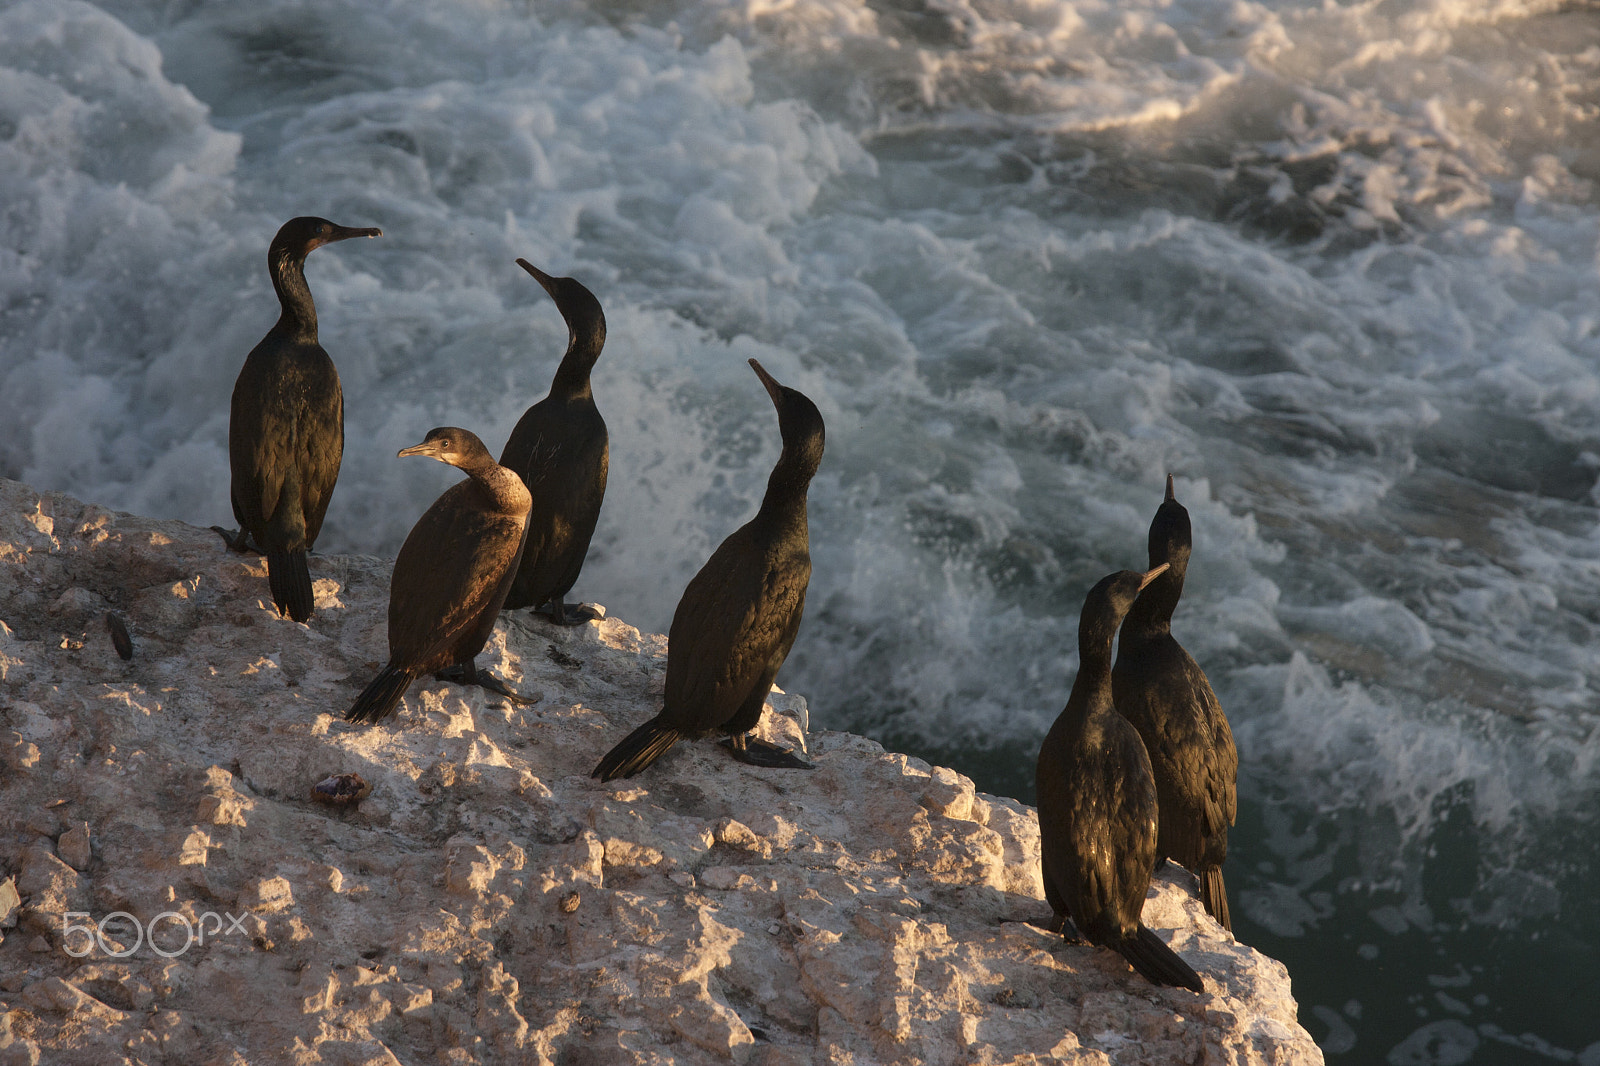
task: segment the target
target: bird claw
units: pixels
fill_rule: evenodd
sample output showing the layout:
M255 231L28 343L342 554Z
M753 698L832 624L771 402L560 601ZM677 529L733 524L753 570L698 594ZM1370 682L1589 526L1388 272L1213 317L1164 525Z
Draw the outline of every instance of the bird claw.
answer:
M529 696L520 694L512 690L503 683L487 674L480 674L479 685L489 691L499 695L508 700L515 705L526 706L538 703L543 696L537 695Z
M477 686L507 699L517 705L531 705L539 702L542 696L525 696L515 692L488 672L475 669L469 670L461 663L436 672L434 676L440 680L465 686Z
M1006 916L999 919L1000 924L1024 924L1050 934L1063 937L1068 943L1081 944L1087 943L1069 923L1066 916L1054 915L1049 918L1033 917L1012 917Z
M747 733L725 739L719 743L731 751L735 758L750 765L769 768L816 769L815 764L806 761L790 750L754 737Z
M245 530L231 531L221 526L213 525L209 528L220 536L229 550L239 553L250 554L263 554L251 541L249 535Z
M532 610L533 614L555 625L567 627L580 626L592 620L599 620L603 615L592 607L583 604L571 605L556 601L549 601Z

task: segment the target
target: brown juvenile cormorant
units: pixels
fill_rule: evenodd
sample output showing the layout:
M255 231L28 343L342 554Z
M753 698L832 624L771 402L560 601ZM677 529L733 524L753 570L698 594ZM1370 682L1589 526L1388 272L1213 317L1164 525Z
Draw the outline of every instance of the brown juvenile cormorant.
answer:
M343 227L318 217L296 217L282 225L268 251L269 272L282 309L278 321L248 355L232 393L229 441L232 508L241 528L236 536L214 526L232 549L266 554L271 594L279 613L302 623L313 613L314 599L306 558L318 535L340 468L344 438L342 389L335 366L318 341L316 309L304 274L305 257L323 244L363 236L381 236L381 229Z
M794 641L800 625L810 573L806 490L821 461L825 427L816 406L801 392L782 386L752 358L749 362L770 395L778 414L783 448L756 516L724 541L687 586L676 609L669 632L668 662L663 710L623 739L601 760L592 775L604 781L639 773L681 739L720 731L730 735L729 745L736 757L752 765L785 768L812 768L794 753L746 735L757 725L772 684Z
M530 702L475 666L474 656L482 649L492 631L519 559L531 500L526 487L514 473L497 464L477 436L461 428L443 427L432 429L422 443L400 450L397 457L428 456L464 470L470 478L448 488L417 521L401 548L393 570L388 615L389 661L344 716L352 722L375 722L390 714L413 680L426 673L459 667L461 683L478 685L519 702Z
M578 280L550 276L521 258L516 262L539 282L555 303L569 328L569 343L546 397L527 410L512 432L501 455L500 464L517 472L532 493L534 504L528 520L527 544L504 609L531 607L562 625L577 625L597 616L593 609L565 605L565 597L575 583L585 559L604 496L608 470L608 431L592 397L590 374L606 340L605 316L597 299Z
M1188 511L1175 500L1173 478L1168 475L1165 498L1149 527L1149 565L1168 564L1168 570L1141 592L1122 625L1112 683L1116 709L1135 726L1143 740L1151 762L1159 799L1159 828L1156 863L1170 858L1197 875L1204 908L1225 928L1232 929L1221 866L1226 856L1228 831L1236 816L1237 751L1227 719L1202 669L1170 633L1170 622L1183 588L1192 541Z
M1145 573L1124 570L1104 578L1088 593L1079 619L1080 668L1065 707L1044 740L1038 757L1036 783L1044 890L1060 931L1069 917L1083 938L1121 953L1135 969L1153 983L1203 991L1201 980L1193 969L1140 920L1153 869L1157 835L1157 795L1149 760L1136 730L1114 709L1111 686L1112 644L1119 624L1141 589L1166 569L1162 566Z

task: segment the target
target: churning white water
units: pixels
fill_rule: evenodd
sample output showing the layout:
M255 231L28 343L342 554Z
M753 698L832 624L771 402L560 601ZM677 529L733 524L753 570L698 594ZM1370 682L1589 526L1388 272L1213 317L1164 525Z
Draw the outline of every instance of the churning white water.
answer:
M316 251L306 269L347 398L348 449L319 550L389 553L454 472L393 457L439 423L471 427L496 451L523 410L544 393L567 336L557 313L514 258L584 281L605 304L610 336L594 389L613 436L611 491L577 596L663 631L684 583L720 539L752 513L777 450L776 418L746 358L815 398L828 423L828 455L811 495L815 570L803 634L779 683L809 695L818 724L863 730L967 770L987 788L1029 795L1033 751L1071 686L1080 600L1096 578L1144 562L1144 535L1169 470L1195 522L1196 554L1175 631L1211 674L1240 740L1243 804L1228 874L1240 936L1289 961L1307 1025L1337 1062L1599 1061L1600 859L1600 551L1595 483L1600 461L1600 11L1588 4L1471 0L1258 3L1247 0L716 0L670 3L461 0L21 0L0 7L0 474L141 513L228 525L227 400L243 357L277 317L264 251L282 220L311 213L386 235Z

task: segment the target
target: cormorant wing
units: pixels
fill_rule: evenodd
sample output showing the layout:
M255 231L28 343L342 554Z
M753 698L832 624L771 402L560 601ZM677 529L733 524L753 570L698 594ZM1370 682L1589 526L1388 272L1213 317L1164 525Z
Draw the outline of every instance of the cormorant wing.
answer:
M1208 680L1197 664L1193 665L1196 694L1205 709L1210 727L1210 742L1214 757L1209 763L1211 772L1207 784L1208 800L1207 817L1219 819L1214 826L1214 832L1223 832L1235 823L1237 814L1237 780L1238 758L1236 746L1228 720Z
M484 622L484 616L512 576L522 542L523 526L519 520L473 505L482 491L471 479L448 488L414 526L401 549L394 568L389 613L389 641L393 656L424 670L451 665L453 649L469 633Z
M1147 756L1136 730L1118 716L1103 733L1104 749L1069 770L1068 802L1072 805L1068 833L1076 861L1067 860L1068 882L1061 887L1082 933L1091 939L1132 936L1138 924L1155 854L1157 835L1157 795Z
M711 730L730 720L763 677L770 681L793 643L799 627L810 571L808 558L792 559L762 551L752 542L748 526L736 531L721 545L686 588L669 631L669 663L663 713L664 722L693 731Z

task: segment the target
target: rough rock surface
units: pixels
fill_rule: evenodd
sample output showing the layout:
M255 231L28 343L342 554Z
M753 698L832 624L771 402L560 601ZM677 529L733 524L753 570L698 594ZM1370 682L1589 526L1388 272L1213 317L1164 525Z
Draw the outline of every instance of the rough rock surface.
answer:
M369 728L339 718L384 658L389 561L366 557L313 557L317 610L308 626L275 616L261 559L228 553L213 532L138 518L0 480L0 992L0 1063L669 1063L1314 1063L1322 1056L1298 1023L1285 967L1234 941L1202 913L1188 877L1170 866L1147 900L1144 917L1206 977L1206 995L1151 987L1114 955L999 918L1043 915L1035 812L1015 801L976 793L968 779L844 733L810 733L816 772L757 770L736 763L709 741L683 745L636 779L602 786L586 776L604 750L655 710L664 679L666 641L609 618L570 631L507 616L478 662L541 702L528 708L435 680L416 684L393 719ZM331 774L355 772L374 786L366 801L342 808L312 801L311 787ZM788 744L803 740L804 701L774 691L770 730ZM114 651L107 612L125 619L135 650L127 663ZM103 937L68 927L103 922Z

